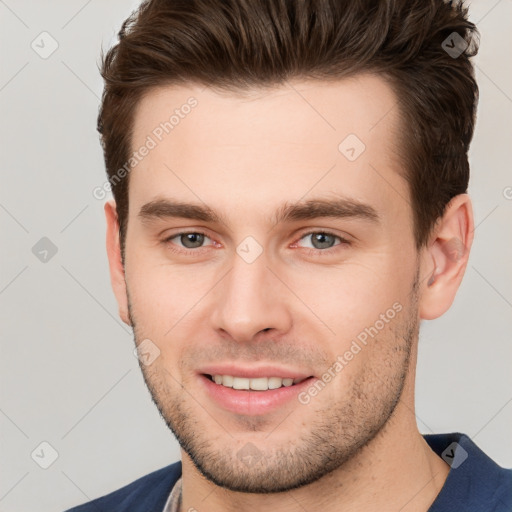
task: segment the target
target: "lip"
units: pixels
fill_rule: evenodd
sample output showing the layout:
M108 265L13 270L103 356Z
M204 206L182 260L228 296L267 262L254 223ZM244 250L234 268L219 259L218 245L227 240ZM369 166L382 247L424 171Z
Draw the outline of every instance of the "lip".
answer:
M290 386L265 391L245 390L238 390L217 384L210 379L209 374L198 374L200 383L208 397L217 405L227 411L238 415L255 416L267 414L295 400L297 405L299 405L298 394L312 384L316 378L312 377L302 376L305 380L297 384ZM280 376L279 374L267 373L260 371L251 370L243 374L239 373L239 367L235 376L250 378L255 378L265 376ZM288 375L283 378L292 378L301 376L289 371ZM215 375L232 375L232 373L226 372L215 373Z
M226 364L222 365L216 365L208 366L198 370L198 373L210 375L228 375L236 377L251 378L270 377L274 377L298 379L304 379L311 376L311 373L307 373L287 368L270 365L259 366L259 367L246 368L233 364Z

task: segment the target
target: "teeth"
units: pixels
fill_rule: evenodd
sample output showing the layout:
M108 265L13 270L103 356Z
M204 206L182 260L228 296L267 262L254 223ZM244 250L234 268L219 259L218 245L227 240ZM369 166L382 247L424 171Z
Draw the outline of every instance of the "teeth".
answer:
M222 381L219 383L227 387L233 387L234 379L234 377L225 375L227 376L218 376L216 377L221 377Z
M238 390L246 389L244 390L250 389L250 379L246 378L234 377L233 380L232 385L233 389L240 389Z
M261 378L245 379L249 381L249 386L251 390L258 390L263 391L268 389L268 378L262 377L264 378Z
M282 379L277 377L270 377L268 380L268 389L276 389L281 387L282 385Z
M287 378L271 377L249 378L237 377L226 375L213 375L212 380L217 384L239 390L249 390L265 391L271 389L277 389L283 386L287 387L300 382L305 379L296 378L298 379Z

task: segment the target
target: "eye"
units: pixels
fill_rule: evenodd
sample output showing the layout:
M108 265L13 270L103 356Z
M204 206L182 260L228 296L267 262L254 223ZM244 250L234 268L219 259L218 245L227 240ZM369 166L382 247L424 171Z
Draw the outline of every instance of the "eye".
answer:
M299 240L310 240L310 246L298 245L307 249L313 249L325 251L334 247L338 245L350 245L349 241L339 236L329 232L325 231L313 231L315 232L310 232L303 235ZM340 243L335 243L337 239Z
M205 233L199 232L182 232L173 235L169 237L164 240L165 243L171 243L185 249L190 250L202 248L203 244L206 240L211 240Z
M349 241L338 235L327 231L312 231L302 235L298 242L291 245L295 247L302 247L311 253L317 254L330 252L330 249L335 250L335 246L343 245L348 246L352 244ZM208 239L211 243L207 245L217 245L214 241L203 232L193 231L195 232L182 232L174 234L162 241L168 245L171 250L179 253L196 252L206 247L204 244ZM302 245L300 241L310 239L309 245Z

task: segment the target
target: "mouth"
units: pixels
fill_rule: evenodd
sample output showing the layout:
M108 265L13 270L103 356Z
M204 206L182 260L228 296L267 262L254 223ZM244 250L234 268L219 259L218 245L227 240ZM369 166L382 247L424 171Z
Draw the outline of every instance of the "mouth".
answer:
M309 385L313 385L316 378L312 376L294 375L288 371L288 375L275 376L270 373L267 377L261 370L256 377L253 371L245 373L252 373L253 375L242 376L217 373L212 371L212 373L198 373L200 390L211 402L225 411L236 415L253 416L262 416L279 410L284 407L297 407L302 405L299 399L300 393L305 391Z
M294 378L278 377L275 376L250 378L238 376L226 375L218 375L202 374L216 384L227 388L231 388L236 390L255 391L265 391L277 389L284 387L291 387L298 384L311 377L298 377Z

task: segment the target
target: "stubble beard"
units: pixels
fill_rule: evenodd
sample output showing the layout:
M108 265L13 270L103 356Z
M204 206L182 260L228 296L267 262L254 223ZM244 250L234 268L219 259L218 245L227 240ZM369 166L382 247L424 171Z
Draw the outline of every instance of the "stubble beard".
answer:
M232 491L263 494L285 492L313 483L350 461L381 432L392 417L401 396L408 373L412 346L417 341L419 329L417 302L418 278L417 272L411 291L412 300L404 309L405 315L400 317L390 326L388 338L375 339L368 343L382 343L386 348L380 350L372 365L363 365L361 372L353 380L351 386L339 401L308 411L309 406L298 405L291 415L297 424L305 413L311 418L305 422L306 428L296 438L272 447L272 434L261 436L263 429L273 430L277 425L268 425L264 418L238 417L237 432L229 433L229 425L222 427L205 412L206 421L200 421L196 412L201 405L167 370L139 364L153 401L165 422L200 473L214 484ZM137 345L146 337L136 329L133 308L129 300L129 311ZM265 442L251 441L250 432L257 432L257 437ZM277 429L286 428L287 417ZM214 439L211 435L212 429L218 431ZM241 438L240 425L246 426ZM328 386L337 385L335 379ZM373 350L370 345L363 350ZM243 456L248 452L254 456ZM321 394L314 400L321 400Z

